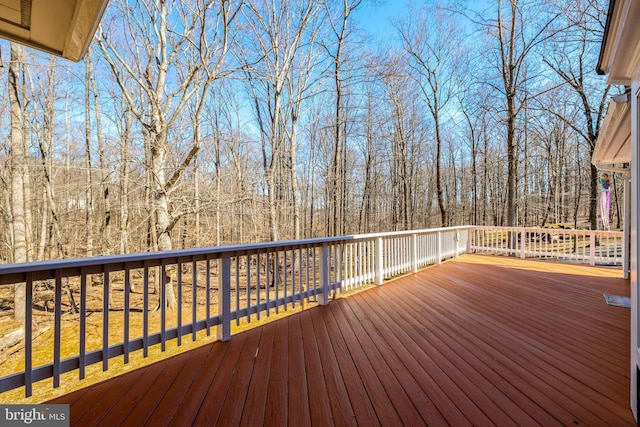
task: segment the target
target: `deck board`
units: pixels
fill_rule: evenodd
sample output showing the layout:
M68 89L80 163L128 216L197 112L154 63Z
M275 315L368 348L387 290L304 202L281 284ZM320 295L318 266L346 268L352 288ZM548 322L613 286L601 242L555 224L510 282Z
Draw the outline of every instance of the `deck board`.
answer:
M388 392L377 374L390 368L378 366L377 371L373 364L378 359L375 353L375 346L371 345L370 341L363 343L357 338L363 332L358 327L360 322L347 320L344 311L330 304L336 325L347 325L351 326L340 328L346 342L351 343L356 343L360 345L350 345L348 349L351 358L359 363L352 365L362 381L377 417L381 425L399 425L403 424L418 425L421 419L413 406L405 404L406 400L396 402L400 403L400 407L397 411L391 399L398 392L405 393L396 384L390 385ZM407 420L403 421L398 413L410 412ZM369 360L369 354L373 354L373 360ZM381 376L383 380L391 376Z
M376 409L371 401L371 399L365 388L363 380L357 368L356 364L360 362L359 359L352 358L347 346L342 332L350 329L350 325L344 324L340 325L336 320L334 316L334 310L323 310L324 315L324 322L332 342L333 351L336 355L337 364L340 368L351 404L354 409L354 415L357 425L373 426L380 425L376 413Z
M493 375L484 375L477 369L471 366L469 362L453 349L451 343L450 330L443 334L433 328L428 329L422 326L424 322L418 317L412 323L418 327L410 329L415 341L420 343L420 347L424 349L430 347L432 352L439 354L438 362L449 375L455 375L462 384L466 382L476 387L475 398L483 401L488 395L492 403L485 413L492 414L491 418L497 424L501 425L516 422L520 424L527 424L534 421L523 409L503 394L500 388L495 385L499 380ZM406 313L401 310L404 304L411 303L391 297L387 306L389 310L394 310L404 317L403 322L410 325L412 320L406 317ZM423 313L418 314L424 317ZM503 415L508 415L508 419Z
M143 375L154 379L145 393L141 394L135 393L136 404L131 406L130 411L125 418L127 425L144 425L146 424L153 425L147 422L159 408L159 404L167 396L173 382L182 379L181 374L187 373L184 367L189 363L193 352L188 352L176 356L174 361L165 360L164 367L160 372L151 371ZM177 394L169 395L170 399L182 398L182 390ZM110 422L111 411L106 414L105 418L106 422ZM128 399L128 392L124 397Z
M360 322L365 331L379 351L382 360L386 361L388 368L380 371L381 377L394 377L401 385L409 398L418 411L424 423L428 420L430 425L445 425L445 419L430 396L423 390L414 373L404 365L394 349L388 345L382 345L382 339L379 332L371 321L370 314L362 310L358 304L351 304L348 308L352 310ZM384 371L393 373L393 375L386 375Z
M218 343L214 346L210 346L209 351L202 366L202 369L192 383L189 389L188 398L183 400L182 403L173 416L175 420L183 419L187 420L195 418L194 415L198 413L207 394L210 388L214 378L227 351L231 347L230 343Z
M223 410L223 404L231 384L236 369L238 360L243 351L252 351L255 349L244 348L248 333L239 334L227 343L224 344L229 346L226 353L214 375L210 386L201 402L201 406L196 413L184 413L182 419L187 420L193 416L195 425L206 425L217 424L218 419ZM179 419L175 416L174 419Z
M276 326L272 323L262 327L262 333L259 345L256 350L255 361L255 366L253 372L252 379L247 392L247 397L240 425L245 427L259 424L261 420L264 420L269 382L270 369L273 351Z
M240 424L249 386L250 381L255 368L255 362L256 352L251 350L259 348L262 329L256 328L247 332L247 340L245 344L246 350L241 353L235 369L235 373L230 386L225 396L222 406L224 409L218 419L218 424L223 425L236 426Z
M629 404L629 335L630 309L606 306L602 292L629 296L629 282L615 277L610 269L495 257L466 255L363 292L333 301L326 307L313 308L233 336L229 342L216 342L58 398L52 402L71 404L72 425L265 425L272 426L347 425L385 426L408 425L635 425Z
M455 320L447 319L448 312L443 312L433 321L445 325L448 330L456 330L454 336L465 338L471 345L468 350L481 355L485 353L489 355L489 360L494 366L498 363L503 363L497 371L503 375L507 375L511 370L515 375L508 376L511 384L516 385L528 394L536 392L538 399L543 396L555 396L551 404L559 403L561 407L558 415L572 408L576 414L585 414L587 420L597 419L596 415L590 413L590 409L580 407L563 393L559 393L563 387L575 387L573 396L578 398L584 393L588 393L589 389L582 386L551 364L548 360L556 360L558 354L552 349L547 349L551 354L542 351L531 343L532 339L525 334L517 332L514 325L514 329L497 328L495 320L488 321L482 316L477 316L473 322L466 321L456 325ZM573 424L574 419L563 418L563 423ZM474 305L477 306L481 303L476 299ZM488 329L492 331L491 335L487 334ZM550 403L545 398L543 402Z
M271 365L268 369L270 370L270 379L267 388L267 398L265 412L265 424L276 426L283 426L288 424L288 347L290 344L288 333L289 330L287 318L276 323L274 346Z
M288 319L290 340L288 357L289 361L288 380L289 385L288 392L288 426L297 427L311 426L309 402L308 386L305 373L305 357L304 349L302 345L303 334L299 317L293 316Z
M317 340L322 368L326 386L326 392L328 396L331 408L331 412L335 425L342 426L356 425L355 418L354 409L351 404L345 383L344 382L341 369L337 362L337 358L332 348L331 339L327 330L324 317L328 307L322 307L319 309L310 310L311 317L314 328L315 338ZM367 404L370 402L363 402Z
M199 374L206 359L206 355L211 349L206 347L200 347L191 352L191 357L186 361L183 369L168 388L164 397L158 404L156 408L148 419L148 423L154 425L161 425L163 421L173 416L176 411L184 402L184 396L183 391L189 389Z
M326 383L320 359L320 352L313 327L311 319L310 311L305 311L299 314L303 336L302 344L305 357L305 371L308 388L308 394L310 397L309 406L311 425L322 425L326 419L327 414L331 414L331 404L328 396L326 392Z
M395 311L387 311L387 298L384 304L377 304L377 301L373 301L370 295L362 295L367 304L366 311L380 313L373 321L382 332L388 345L392 347L402 362L416 378L426 394L430 396L449 424L456 425L466 425L470 423L478 425L492 425L491 416L507 421L502 415L493 411L495 407L487 408L493 414L487 414L474 401L478 393L477 386L469 382L454 369L449 371L443 369L449 367L447 361L426 345L422 348L406 330L410 330L405 323L395 323L395 318L400 314ZM490 400L484 399L481 403L491 406ZM384 289L384 293L391 293L397 290Z

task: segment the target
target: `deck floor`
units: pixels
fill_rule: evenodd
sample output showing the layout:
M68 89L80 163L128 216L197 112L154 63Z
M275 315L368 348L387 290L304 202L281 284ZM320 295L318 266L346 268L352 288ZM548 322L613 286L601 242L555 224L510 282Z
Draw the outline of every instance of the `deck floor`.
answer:
M520 425L635 425L629 403L629 309L605 305L603 292L629 296L629 281L613 277L609 269L496 257L467 255L379 287L331 302L328 306L314 308L233 336L230 342L207 345L56 399L55 403L70 403L72 425L121 425L318 426Z

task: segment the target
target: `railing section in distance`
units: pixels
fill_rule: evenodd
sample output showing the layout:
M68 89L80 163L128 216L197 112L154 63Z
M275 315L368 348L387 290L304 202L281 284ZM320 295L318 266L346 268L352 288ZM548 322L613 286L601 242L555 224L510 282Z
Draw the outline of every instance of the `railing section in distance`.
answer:
M472 232L470 246L470 252L497 255L507 255L525 258L532 258L549 259L587 263L591 265L602 265L615 266L626 265L625 241L623 232L547 228L482 227L475 227Z
M349 291L374 284L381 285L385 280L464 253L468 249L470 227L448 228L206 248L21 264L0 265L0 286L7 290L14 286L26 286L25 330L24 369L17 372L3 372L0 381L0 393L24 386L26 396L31 397L34 383L51 378L53 388L59 387L62 374L77 370L79 379L85 379L87 366L101 363L103 371L110 370L110 359L121 357L126 364L133 352L140 351L145 358L153 345L164 351L169 341L180 346L184 337L196 341L199 335L214 335L221 340L230 340L232 326L293 308L328 303L334 292ZM52 340L32 346L31 334L43 328L53 329Z

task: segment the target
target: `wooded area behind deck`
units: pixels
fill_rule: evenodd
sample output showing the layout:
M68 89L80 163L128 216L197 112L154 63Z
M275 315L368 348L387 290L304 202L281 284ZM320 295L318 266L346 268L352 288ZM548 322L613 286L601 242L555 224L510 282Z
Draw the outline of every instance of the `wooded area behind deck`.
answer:
M393 17L385 39L366 23L375 4L367 0L271 2L259 0L211 1L111 0L91 50L82 64L74 64L3 42L0 102L0 260L6 263L273 240L425 228L458 224L538 226L561 223L571 227L597 227L597 170L589 163L609 97L623 88L610 88L594 71L605 21L605 1L521 1L476 3L410 2ZM612 174L612 228L620 227L622 177Z

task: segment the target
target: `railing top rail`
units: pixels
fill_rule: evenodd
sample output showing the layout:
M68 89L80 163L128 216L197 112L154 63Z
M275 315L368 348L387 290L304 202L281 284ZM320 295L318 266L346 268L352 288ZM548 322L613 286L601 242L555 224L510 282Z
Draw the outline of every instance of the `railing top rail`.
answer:
M471 228L482 230L499 230L520 232L525 231L554 233L573 234L583 234L606 235L619 235L623 233L622 231L593 230L570 229L562 228L529 227L494 226L475 226Z
M244 254L252 252L265 252L277 250L319 246L326 243L334 243L350 241L367 240L383 237L389 237L416 234L436 233L441 231L470 229L474 226L453 227L378 233L307 239L220 246L155 252L147 252L121 255L99 256L80 258L0 265L0 285L19 282L18 276L23 276L27 273L34 273L34 280L54 279L53 271L57 270L74 271L86 268L88 273L101 272L104 266L113 266L126 264L131 268L141 268L145 266L156 266L167 260L172 260L164 264L169 264L186 260L200 260L220 258L224 254Z
M461 230L465 230L477 228L474 226L452 226L450 227L445 227L425 229L404 231L387 232L364 234L349 236L354 239L370 239L379 237L396 236L402 235L423 234L429 234L446 231Z

